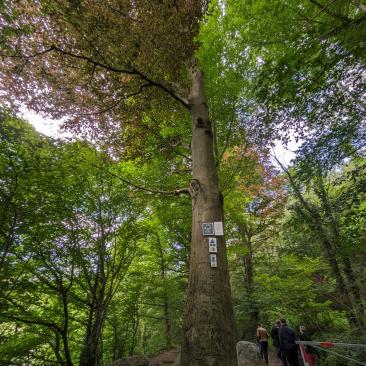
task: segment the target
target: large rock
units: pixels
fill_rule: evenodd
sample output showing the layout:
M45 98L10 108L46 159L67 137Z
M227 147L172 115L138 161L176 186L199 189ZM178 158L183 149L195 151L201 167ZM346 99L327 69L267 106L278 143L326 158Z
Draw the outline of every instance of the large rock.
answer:
M180 364L180 347L168 350L150 359L150 361L149 366L179 366Z
M109 366L147 366L149 365L149 361L146 357L142 356L133 356L129 357L117 360L110 364Z
M261 366L266 365L264 361L261 358L259 348L257 344L250 342L245 341L242 341L238 342L236 347L237 351L238 362L238 366Z

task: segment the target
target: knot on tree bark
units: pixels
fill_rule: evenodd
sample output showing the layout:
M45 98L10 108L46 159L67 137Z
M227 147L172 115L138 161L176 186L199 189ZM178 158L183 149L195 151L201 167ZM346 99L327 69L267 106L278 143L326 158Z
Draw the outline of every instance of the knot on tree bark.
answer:
M196 198L201 189L201 185L198 179L192 179L191 182L190 186L191 196L192 198Z
M200 118L197 118L195 126L198 128L202 128L205 127L205 124L202 118L198 117Z

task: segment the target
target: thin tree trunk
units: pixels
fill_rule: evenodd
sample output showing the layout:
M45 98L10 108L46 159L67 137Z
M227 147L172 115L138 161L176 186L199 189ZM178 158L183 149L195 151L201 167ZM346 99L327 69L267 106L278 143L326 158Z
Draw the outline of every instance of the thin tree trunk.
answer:
M346 313L347 319L351 328L357 327L356 318L353 309L353 304L351 295L343 278L337 258L335 255L335 249L331 242L330 242L325 229L322 224L322 220L318 212L311 207L305 199L290 173L281 163L277 158L275 158L278 163L289 179L290 184L303 209L302 211L300 208L300 213L309 224L312 229L318 234L319 240L325 253L325 258L329 264L336 281L336 286L340 296L342 296L342 306Z
M166 265L164 256L164 252L160 240L159 235L157 235L157 243L160 266L160 273L163 284L163 299L164 316L166 335L166 349L170 349L172 346L172 342L171 321L169 311L169 303L168 294L166 286Z
M343 259L344 272L349 283L349 285L355 301L354 305L357 323L358 323L358 328L361 332L365 333L365 309L363 301L364 301L361 294L361 290L354 275L354 272L352 267L351 260L347 257Z
M105 298L106 282L104 262L105 260L105 252L104 233L102 233L102 238L98 244L98 256L97 275L95 281L95 292L93 298L94 298L92 311L94 316L91 317L92 323L88 325L88 330L84 347L81 353L79 365L82 366L98 366L100 357L100 344L103 324L105 319L106 311Z
M136 346L137 346L137 339L139 324L140 322L139 315L137 312L136 317L134 320L132 331L133 331L132 336L129 354L132 355L134 354Z
M250 232L241 235L245 236L243 242L243 247L249 250L247 254L241 256L242 261L244 269L245 283L247 294L251 307L249 311L249 316L251 320L251 325L254 329L259 320L259 311L258 307L255 302L254 295L253 297L254 280L253 257L253 252L251 239L252 239Z
M354 322L359 330L364 331L365 321L365 313L360 287L356 280L350 259L341 252L341 256L343 265L343 271L347 280L350 291L353 297L352 306L356 318ZM341 243L342 237L338 222L335 216L334 211L330 202L328 194L324 186L323 179L320 168L318 174L315 180L316 184L315 192L320 200L322 208L329 221L332 235L332 240L335 244L337 250L341 251Z
M70 289L71 285L66 289L63 288L61 282L61 288L60 290L62 298L63 305L64 319L64 326L62 330L63 347L66 360L66 364L67 366L71 366L73 365L68 339L68 327L69 321L68 300L67 296L68 292L68 289Z
M208 116L208 109L204 95L203 76L199 70L192 68L192 87L189 97L189 101L192 120L192 179L190 188L192 199L192 238L190 260L190 270L184 321L181 361L181 366L232 366L237 365L235 346L238 337L234 317L226 252L225 240L223 236L217 236L217 268L211 268L208 247L208 237L202 235L202 223L223 222L223 197L219 189L219 183L214 154L212 129Z
M62 357L61 355L60 348L60 334L57 332L55 332L55 342L53 345L51 342L51 348L53 349L57 362L61 365L66 364L66 363Z
M113 352L112 361L114 361L118 359L119 358L120 358L118 353L117 355L119 336L118 338L118 334L117 327L114 321L112 320L110 323L111 326L113 330Z
M248 295L252 295L253 289L253 263L252 265L253 252L251 242L251 236L247 235L246 236L240 228L240 232L241 232L243 237L242 244L243 248L244 248L248 251L245 255L241 255L241 257L244 269L244 277L246 290Z

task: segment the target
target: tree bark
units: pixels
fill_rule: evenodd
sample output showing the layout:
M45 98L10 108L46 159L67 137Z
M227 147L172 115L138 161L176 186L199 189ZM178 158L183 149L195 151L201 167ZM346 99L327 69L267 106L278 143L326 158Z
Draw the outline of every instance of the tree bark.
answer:
M217 268L211 268L208 246L208 237L202 235L202 223L209 223L219 221L223 222L223 197L219 189L219 182L214 153L212 128L208 115L208 109L205 99L203 77L201 72L196 68L191 68L192 84L189 99L189 103L192 121L192 178L191 185L192 207L192 238L190 260L190 269L183 329L183 336L181 360L181 366L232 366L237 365L235 346L238 337L234 317L227 261L225 240L223 236L217 236Z
M66 366L73 366L73 365L70 348L69 347L68 331L69 325L69 319L68 300L67 296L68 294L68 290L70 289L72 282L70 284L66 290L62 285L61 281L60 291L62 298L63 305L64 319L64 325L62 331L63 348L66 361L66 363L65 361Z
M85 341L84 346L80 355L79 366L97 366L99 362L100 348L100 340L103 322L104 322L104 306L100 304L97 304L96 308L93 312L92 323L88 325L88 330Z
M92 324L89 325L90 329L87 334L83 350L82 351L80 357L79 366L96 366L99 364L100 350L100 344L102 328L104 322L105 314L105 308L102 302L98 301L92 320Z

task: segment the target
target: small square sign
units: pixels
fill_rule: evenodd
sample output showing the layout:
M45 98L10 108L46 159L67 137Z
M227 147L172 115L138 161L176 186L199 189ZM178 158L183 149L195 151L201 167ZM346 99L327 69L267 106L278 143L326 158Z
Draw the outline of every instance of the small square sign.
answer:
M216 254L210 254L210 257L211 267L217 267L217 258Z
M208 239L209 247L209 252L212 253L217 253L217 239L213 237L209 237Z
M202 223L202 233L204 236L211 235L215 235L214 228L214 224L212 223Z

